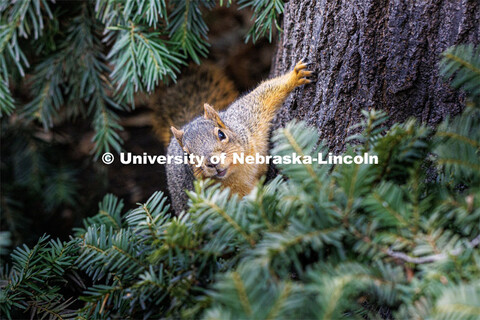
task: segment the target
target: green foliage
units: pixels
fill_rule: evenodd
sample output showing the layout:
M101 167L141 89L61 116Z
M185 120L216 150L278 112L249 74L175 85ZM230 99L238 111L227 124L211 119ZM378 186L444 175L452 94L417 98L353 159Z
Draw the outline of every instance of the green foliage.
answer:
M157 86L160 80L164 81L167 76L176 79L175 73L179 71L177 65L181 64L180 56L177 52L173 51L167 46L169 43L161 39L161 33L147 33L145 28L136 26L131 22L130 26L109 27L110 30L117 31L117 37L115 43L107 57L116 66L110 75L117 87L117 91L121 92L123 98L128 97L128 101L133 101L133 94L140 90L150 92Z
M0 118L4 114L10 115L14 109L14 100L8 88L9 83L8 76L9 69L7 66L15 66L16 70L23 76L25 75L25 68L31 67L20 44L20 37L28 38L32 36L36 39L42 34L44 26L44 19L53 17L50 8L50 3L46 0L34 0L32 1L18 1L10 3L6 1L0 4L0 71L1 75L0 80ZM6 10L9 5L9 10Z
M12 0L0 2L0 114L2 133L1 153L2 189L0 196L1 222L10 229L13 246L34 240L40 235L32 233L32 219L35 214L51 218L57 213L69 216L69 208L90 197L82 194L77 181L89 180L89 174L78 180L78 171L72 168L80 165L82 170L95 164L72 160L72 152L66 152L67 143L61 143L70 138L89 137L90 133L84 124L89 124L94 134L89 144L87 139L79 140L82 154L87 147L95 161L105 152L120 152L123 148L121 117L134 107L134 95L140 91L152 93L161 82L175 81L180 69L192 60L197 63L208 54L208 13L216 7L215 1L165 0L104 0L90 1ZM74 218L79 220L83 216L77 212ZM82 205L84 211L92 210ZM87 132L84 136L78 128Z
M445 77L453 77L451 85L455 88L461 88L467 92L471 98L478 103L478 99L480 99L480 47L475 48L472 44L466 44L451 47L442 54L443 58L441 62L441 72Z
M208 9L215 7L215 0L205 0L203 1L184 1L180 2L171 15L169 23L169 36L176 45L177 50L180 49L190 58L198 64L200 63L200 56L205 57L207 56L208 50L207 36L208 28L203 19L201 9L202 6Z
M118 133L123 129L119 124L118 112L127 110L134 106L134 94L138 92L153 92L160 82L175 81L182 65L186 65L190 59L199 64L201 58L207 56L209 45L207 41L208 27L202 15L216 6L215 1L165 0L97 0L94 4L87 1L67 3L44 0L26 1L3 1L0 5L0 116L11 115L16 109L25 120L41 123L45 130L80 116L89 118L95 132L93 153L96 160L104 152L121 151L123 141ZM253 6L257 18L251 34L255 40L268 32L271 41L272 24L277 22L276 18L283 10L283 1L278 1L272 6L267 3L255 3L240 2L245 6ZM16 103L11 91L12 87L28 92L28 103ZM21 78L27 76L29 81L25 86Z
M33 0L31 1L21 1L3 2L0 6L1 17L0 36L0 52L2 55L2 71L7 65L4 61L13 62L21 76L25 75L25 69L29 64L25 54L20 45L20 37L27 38L33 36L36 40L42 34L46 19L52 19L53 17L50 7L50 2L46 0Z
M2 75L0 79L0 119L4 114L8 115L12 114L13 110L15 109L14 102L9 89L6 75ZM4 70L6 69L1 68Z
M268 33L268 38L271 42L274 30L274 25L278 31L282 31L279 23L278 18L284 11L284 0L239 0L238 3L240 8L251 7L255 13L252 19L254 23L247 36L246 41L250 39L254 42Z
M479 185L480 181L474 173L480 171L480 160L478 156L480 147L480 134L476 120L479 116L480 112L478 105L480 105L480 47L474 48L474 45L461 45L452 47L443 53L443 58L441 62L441 72L444 76L453 78L452 83L452 87L465 89L470 101L467 101L467 106L463 117L458 117L452 120L448 119L439 127L436 136L438 140L438 145L435 151L438 156L437 162L441 167L445 174L443 178L449 180L454 185L460 183L471 185Z
M7 318L11 318L13 311L29 312L32 318L71 319L75 318L75 311L69 308L73 302L72 298L67 300L59 290L72 285L84 289L84 285L77 272L78 270L74 263L79 251L78 239L74 239L68 242L62 242L58 240L48 240L48 236L42 236L34 247L30 249L26 245L16 248L11 255L12 261L12 269L2 269L2 279L6 279L0 294L0 309Z
M25 246L16 249L12 255L13 276L4 275L1 295L2 311L7 317L27 309L35 313L54 311L70 314L69 296L61 293L67 274L81 269L92 282L80 295L78 318L202 318L213 319L370 318L479 319L480 275L480 172L477 167L480 153L480 105L475 102L476 86L467 81L469 103L464 112L452 120L447 119L436 131L410 120L384 131L385 114L376 111L364 112L363 132L350 138L361 143L347 147L346 154L354 156L365 152L378 156L379 165L356 164L330 165L304 163L280 166L282 175L267 184L261 184L242 200L208 181L195 182L195 191L189 192L190 210L177 217L170 216L166 196L157 192L145 203L130 211L123 212L123 202L108 194L100 204L98 215L84 220L84 225L68 243L48 242L44 236L32 250ZM311 156L328 153L317 132L303 123L293 122L274 133L272 154Z
M0 256L2 255L6 255L10 252L5 248L7 248L12 245L11 237L11 233L8 231L1 231L0 234Z
M74 168L72 163L67 163L64 145L54 134L51 138L34 135L35 130L32 126L21 121L13 121L7 125L2 124L1 133L2 138L1 151L2 156L0 171L2 178L2 191L0 195L0 220L2 225L8 226L8 230L12 232L12 236L15 246L28 240L36 240L39 234L31 234L33 219L37 214L49 216L58 211L78 204L79 188L77 181L78 175L78 170Z
M196 249L198 242L194 226L190 224L186 226L184 221L169 217L165 198L162 193L155 193L147 202L136 209L121 215L122 205L115 197L108 195L101 204L98 215L85 222L85 229L77 230L77 235L84 240L80 243L81 251L77 261L79 267L85 271L97 284L87 290L82 298L86 303L81 312L82 317L87 318L92 314L101 314L107 317L121 317L129 312L144 316L158 316L163 313L178 314L180 309L192 298L188 295L193 284L197 282L196 275L205 273L204 268L211 268L204 258L210 256ZM193 267L198 269L194 272L189 269Z
M477 281L472 284L468 285L454 286L450 288L441 295L435 304L432 311L434 319L474 319L478 318L478 310L480 307L480 286Z

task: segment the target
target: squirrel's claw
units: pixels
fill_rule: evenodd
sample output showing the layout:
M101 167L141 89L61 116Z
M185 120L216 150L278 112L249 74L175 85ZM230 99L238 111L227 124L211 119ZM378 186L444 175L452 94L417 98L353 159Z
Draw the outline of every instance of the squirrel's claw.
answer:
M304 63L300 60L295 66L293 72L295 76L295 85L297 86L310 83L313 81L311 79L307 79L307 77L311 76L316 74L312 71L308 70L306 70L308 65L311 65L311 63Z

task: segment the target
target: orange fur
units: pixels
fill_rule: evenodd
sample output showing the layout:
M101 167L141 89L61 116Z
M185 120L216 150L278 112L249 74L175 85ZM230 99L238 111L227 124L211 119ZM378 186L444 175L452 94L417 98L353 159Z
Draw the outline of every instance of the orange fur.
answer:
M282 76L263 82L246 97L252 96L253 103L246 111L255 112L257 121L252 127L257 129L252 131L249 141L250 145L241 148L247 150L244 155L250 155L255 156L256 152L264 156L268 155L269 137L271 123L277 111L289 94L297 87L303 84L312 82L304 77L310 76L312 72L306 70L306 63L298 62L292 71ZM230 188L232 192L243 196L247 194L254 188L260 177L266 173L268 169L268 164L236 164L227 178L221 181L222 186ZM241 153L241 150L234 150L233 152Z

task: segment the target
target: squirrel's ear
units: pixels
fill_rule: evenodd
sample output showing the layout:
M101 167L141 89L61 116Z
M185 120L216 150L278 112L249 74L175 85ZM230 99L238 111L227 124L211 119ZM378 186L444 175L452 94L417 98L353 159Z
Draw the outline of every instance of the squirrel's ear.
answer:
M172 126L171 129L171 130L173 134L177 140L180 146L183 148L182 140L183 138L184 132L183 130L179 130Z
M220 118L217 112L213 107L206 103L204 105L204 111L205 111L204 115L205 119L211 120L215 122L219 128L226 128L225 124L223 122Z

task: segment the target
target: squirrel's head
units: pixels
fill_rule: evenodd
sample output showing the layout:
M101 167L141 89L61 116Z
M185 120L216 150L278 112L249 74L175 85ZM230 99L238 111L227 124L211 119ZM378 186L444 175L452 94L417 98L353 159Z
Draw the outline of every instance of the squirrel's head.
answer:
M204 106L204 117L196 119L187 125L184 130L179 130L172 126L171 131L182 148L187 154L200 157L195 159L195 163L191 165L195 178L206 178L225 179L232 174L235 169L235 164L233 164L233 154L244 152L237 135L224 124L216 110L206 103ZM196 160L203 156L201 163ZM215 159L222 159L218 164Z

